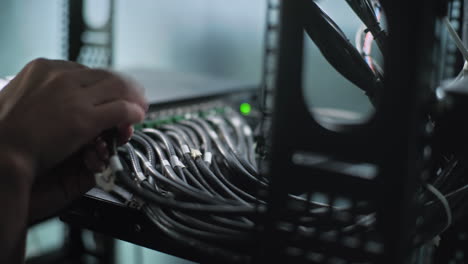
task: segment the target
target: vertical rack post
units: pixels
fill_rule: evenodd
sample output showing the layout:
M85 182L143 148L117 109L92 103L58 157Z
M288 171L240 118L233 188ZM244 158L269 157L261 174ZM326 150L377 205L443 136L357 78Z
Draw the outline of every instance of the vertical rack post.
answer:
M281 1L279 50L273 94L275 98L273 108L271 157L269 166L270 186L268 194L268 211L263 225L262 249L255 263L266 263L270 261L281 261L287 263L350 263L354 262L377 263L406 263L411 255L413 242L418 237L414 235L418 205L416 199L418 181L427 170L428 136L425 131L427 123L427 103L432 93L430 76L435 64L433 53L435 20L438 15L438 3L431 1L414 9L404 1L381 0L382 5L387 14L389 29L389 49L385 55L386 83L374 115L364 123L349 125L324 126L305 103L302 89L303 31L302 17L306 16L301 5L308 0L288 1ZM362 218L361 208L362 204L376 212L368 215L368 219L376 219L371 224L374 232L371 236L367 233L348 234L344 229L329 230L328 224L340 220L341 216L332 210L316 221L315 226L306 230L298 228L299 222L298 217L291 219L290 214L308 214L309 207L302 208L288 200L288 193L306 193L308 198L321 198L331 206L343 201L351 207L351 216L347 219L350 224ZM336 170L356 165L360 167L359 171Z
M74 61L93 67L108 67L112 65L113 61L113 33L114 7L115 5L114 0L108 0L108 10L105 10L107 16L105 22L101 25L96 26L87 21L84 8L86 4L93 4L92 1L78 0L71 0L66 2L66 14L68 11L68 19L67 54L69 60Z

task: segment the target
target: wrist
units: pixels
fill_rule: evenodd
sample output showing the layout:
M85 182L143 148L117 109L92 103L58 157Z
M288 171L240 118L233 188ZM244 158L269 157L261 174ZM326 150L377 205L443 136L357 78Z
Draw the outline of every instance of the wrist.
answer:
M6 187L4 188L6 189L1 191L6 191L10 190L16 192L24 192L30 190L33 182L33 176L32 169L27 161L21 157L17 155L10 152L5 152L0 154L0 186Z
M22 192L30 190L31 187L34 180L34 175L35 167L33 162L31 158L26 155L18 148L13 147L13 144L4 141L5 138L1 130L2 129L0 126L0 150L1 148L0 157L0 186L4 187L2 191L6 191L10 190L15 192L18 191Z

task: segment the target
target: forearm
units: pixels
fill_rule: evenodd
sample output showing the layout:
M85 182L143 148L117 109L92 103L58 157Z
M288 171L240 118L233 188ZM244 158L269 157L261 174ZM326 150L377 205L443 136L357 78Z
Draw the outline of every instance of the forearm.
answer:
M29 195L30 185L29 181L32 171L25 160L18 155L7 149L0 148L0 201L2 201L2 213L0 217L0 263L14 264L23 262L24 255L25 239L27 226Z

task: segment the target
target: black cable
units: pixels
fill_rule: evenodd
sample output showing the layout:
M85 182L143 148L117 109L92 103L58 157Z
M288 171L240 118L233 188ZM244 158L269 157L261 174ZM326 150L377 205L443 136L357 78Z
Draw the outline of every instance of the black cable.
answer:
M173 124L176 126L180 129L185 132L192 142L193 144L193 148L191 145L191 148L198 149L200 149L200 141L198 137L197 136L194 131L193 131L189 128L180 124Z
M447 193L451 191L454 188L456 188L456 185L460 184L460 179L463 179L466 174L467 168L467 166L463 161L459 160L461 161L457 162L446 178L438 189L439 190L443 193Z
M183 181L187 183L187 180L184 168L185 168L185 166L179 159L179 157L182 157L183 155L182 151L173 140L170 135L167 135L167 139L171 144L173 147L178 160L179 160L178 164L175 164L174 168L173 166L174 171L178 174Z
M139 133L134 133L131 138L131 141L135 141L138 144L143 147L146 153L146 156L151 164L154 166L156 165L156 156L155 152L152 147L144 138L139 135Z
M211 143L208 137L201 127L196 123L190 120L184 120L180 121L180 125L181 124L188 127L194 131L200 138L202 142L201 146L200 144L200 148L202 151L202 153L210 152L211 150Z
M245 233L237 233L236 235L230 234L210 232L210 231L203 230L182 224L171 217L159 208L153 208L153 211L159 216L159 220L167 226L169 226L175 231L203 241L210 242L218 244L224 244L224 246L237 246L241 243L245 244L252 243L252 241L249 241L250 236Z
M191 203L169 199L165 198L141 188L136 185L128 176L125 172L121 171L117 171L116 176L123 185L136 195L142 198L147 202L158 206L164 208L179 210L186 212L201 213L205 213L225 215L249 215L253 216L257 214L254 208L245 206L238 206L214 204L209 204ZM260 213L264 212L265 208L261 207ZM213 202L213 200L208 202Z
M185 189L184 193L190 196L194 197L196 196L193 192L196 192L197 190L196 188L190 185L187 185L186 182L179 182L179 184L184 185L188 188L191 192L187 193ZM148 167L149 166L145 160L144 156L140 155L137 156L143 160L143 163L148 170L149 173L151 174L155 172L154 168ZM215 196L211 196L226 202L227 203L231 203L231 201L225 200L223 196L222 196L217 193L215 193ZM178 190L181 190L180 187L181 186L178 186ZM205 194L204 192L200 192L200 194ZM134 151L137 153L138 155L138 151Z
M435 188L440 189L448 177L450 176L460 160L453 158L444 166L444 168L434 180L432 184Z
M226 196L230 198L238 201L245 204L249 204L233 192L221 181L218 178L207 166L203 161L201 158L197 158L196 157L195 162L198 167L205 176L213 182L213 184L217 186L219 190L223 192Z
M148 170L148 172L154 176L156 180L163 183L168 186L172 187L174 191L178 194L190 197L199 201L208 203L209 204L221 204L231 202L231 201L220 200L220 199L209 194L202 192L195 188L191 186L186 184L177 178L171 180L165 177L153 168L149 166L149 162L146 161L144 156L137 156L144 161L142 162Z
M236 235L245 234L245 230L240 230L233 228L229 228L219 225L214 221L206 221L206 219L193 217L187 214L175 211L171 211L170 213L181 222L182 222L186 225L193 227L191 228L196 228L201 230L208 231L236 236Z
M208 182L206 182L204 178L194 162L194 160L188 152L182 153L180 154L184 158L183 159L188 166L190 171L194 173L190 175L192 175L194 180L201 185L197 186L199 187L201 186L204 190L208 191L213 194L220 197L223 197L220 193L213 188L212 187ZM184 140L178 134L172 131L167 131L166 133L168 136L168 140L170 140L170 138L174 138L179 145L181 149L185 144Z
M226 126L225 122L220 118L214 117L212 118L208 118L208 120L212 122L215 126L217 126L223 139L224 139L227 144L228 148L228 150L232 156L234 156L247 171L253 175L258 175L258 173L257 169L253 167L253 165L249 163L246 159L239 154L235 147L231 137L228 132Z
M253 132L249 125L243 120L237 112L231 109L229 112L230 114L228 120L232 123L236 121L240 122L241 126L241 130L239 131L243 136L246 140L246 149L250 163L256 168L257 168L257 164L254 145Z
M168 139L174 142L173 147L174 145L174 150L176 150L176 152L177 156L182 157L184 152L183 151L182 149L184 145L188 147L190 149L188 144L187 143L184 139L180 137L181 136L173 131L165 131L165 133L168 137ZM180 151L178 152L177 153L177 148ZM175 144L176 143L178 144Z
M220 133L217 134L221 134L222 138L227 145L229 149L234 151L236 149L235 145L233 141L234 141L232 137L228 131L227 127L224 122L220 117L215 116L211 116L206 118L208 122L209 122L218 129Z
M249 263L249 258L247 257L240 256L232 251L220 248L208 243L203 242L184 235L174 231L173 229L169 228L161 223L158 216L152 211L150 207L146 206L143 209L145 213L152 222L164 233L171 238L190 248L194 248L212 257L221 259L225 262L230 263Z
M208 190L212 193L216 195L221 196L218 192L213 189L210 185L204 178L196 165L194 159L187 153L185 153L184 156L184 160L188 166L189 169L192 174L193 172L194 177Z
M211 215L211 219L216 223L222 226L229 228L234 228L240 230L249 231L253 231L255 226L252 222L244 222L236 221L235 219L224 217L219 216Z
M217 195L217 193L216 192L212 192L203 185L188 169L189 168L183 168L183 171L186 176L190 184L191 182L194 186L202 191L210 193L213 195Z
M329 16L312 0L298 0L303 2L304 16L304 27L306 32L316 45L327 60L339 73L358 87L364 90L374 105L376 100L375 96L382 88L382 84L380 80L376 78L375 74L357 50L349 41L344 34Z
M160 131L156 129L152 128L146 128L141 131L147 135L152 135L159 139L159 140L163 142L163 143L166 148L167 153L168 151L168 156L173 157L171 156L175 156L175 151L171 143L167 138L165 134Z
M127 154L132 168L137 177L141 177L141 176L143 173L143 171L137 157L135 152L133 148L130 144L126 143L128 144L123 145L122 148L125 149Z
M219 139L219 138L210 126L203 120L199 118L194 118L194 121L199 123L204 129L208 131L208 134L213 142L214 142L217 149L222 155L232 168L236 170L239 174L243 175L253 183L257 186L263 187L267 187L266 183L254 176L243 167L236 158L232 156L232 155L224 146Z
M177 173L184 175L183 176L187 182L193 184L195 188L197 188L205 192L210 193L214 195L218 195L219 196L216 192L213 192L205 187L190 171L186 166L179 168L182 170ZM174 139L181 147L185 142L179 137L180 136L172 131L166 131L167 136L168 134L168 139L170 140ZM174 148L175 151L178 157L183 157L183 153L181 149L176 145L178 144L173 144ZM185 160L184 158L181 159ZM187 162L184 163L187 164Z
M178 156L183 158L182 159L189 168L185 167L182 168L182 173L187 176L191 182L195 184L197 188L210 193L217 196L222 196L217 192L205 181L203 176L201 175L192 158L190 158L190 154L179 149L186 145L184 139L180 137L180 135L176 133L172 130L166 132L169 140L173 139L179 144L178 148L177 144L173 144L175 150Z
M381 51L384 52L386 51L386 47L387 35L385 31L382 28L377 18L374 8L373 4L368 0L345 0L353 10L367 27L372 34Z
M167 174L170 178L175 179L181 180L183 182L179 177L174 171L171 166L162 149L157 142L150 137L144 133L136 130L135 134L141 137L148 142L148 143L155 151L158 157L161 164L161 167L165 173L163 174Z
M226 117L227 124L230 125L233 129L235 138L236 138L237 143L236 150L243 155L243 157L248 159L250 163L254 165L255 167L255 163L252 163L250 159L250 152L254 150L253 149L249 149L248 146L247 139L248 137L243 133L242 129L243 125L240 120L241 119L236 117L231 114L230 115ZM231 108L228 112L233 112Z
M229 188L245 201L253 203L258 203L256 202L265 203L254 196L239 188L234 184L224 177L223 173L221 172L217 163L218 162L213 162L213 164L214 172L221 181Z
M189 148L195 148L195 146L192 140L183 129L180 129L179 126L173 125L165 125L161 127L161 128L167 131L171 131L179 136L183 142L189 146Z
M199 123L201 119L196 118L194 119L196 120L192 121L191 120L182 122L181 123L189 127L195 131L206 145L208 151L211 147L210 141L206 131L213 131L210 129L207 130L205 125L207 125L206 123L204 124L200 124L193 121L199 121ZM192 164L190 164L188 155L184 155L185 159L188 163L191 170L197 174L198 170L194 168L192 168ZM254 178L253 176L250 178Z

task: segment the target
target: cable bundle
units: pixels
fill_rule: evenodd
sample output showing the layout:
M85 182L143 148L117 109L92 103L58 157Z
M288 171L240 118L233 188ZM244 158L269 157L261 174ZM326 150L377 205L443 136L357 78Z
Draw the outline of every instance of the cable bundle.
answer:
M268 179L259 175L254 150L254 142L251 129L243 118L229 107L222 113L213 112L202 115L188 115L178 121L153 127L149 127L136 131L130 142L118 149L118 154L124 165L112 165L117 178L117 183L141 199L141 209L157 228L173 239L204 252L221 258L237 256L236 263L243 259L242 255L249 255L255 250L257 229L266 211L266 201L258 194L267 191ZM288 208L285 208L286 217L297 225L298 239L306 237L314 227L319 226L324 230L340 228L345 235L373 229L373 215L369 209L356 207L352 208L335 207L312 200L309 194L300 196L291 194L288 197ZM340 216L349 215L350 212L359 214L352 220L340 220ZM277 227L286 235L292 235L287 225ZM337 217L331 221L330 210ZM234 247L237 250L235 254L231 251ZM116 158L116 150L112 150Z
M355 44L358 51L363 57L368 65L379 78L383 80L383 76L384 74L383 69L372 56L372 45L375 39L382 53L385 49L385 40L387 36L385 31L381 28L380 23L383 19L383 12L381 7L379 1L375 0L370 3L366 1L360 5L354 1L348 0L349 5L357 12L361 10L358 15L360 14L361 20L365 22L356 33Z
M147 127L135 132L130 142L118 150L126 168L116 173L119 183L143 200L142 210L155 225L168 236L188 246L196 248L212 255L232 258L235 254L226 248L239 248L242 253L251 248L255 242L254 235L255 222L259 215L265 212L264 201L258 198L257 191L267 188L267 181L258 174L254 151L254 142L251 128L247 124L239 115L230 109L226 109L222 115L214 111L200 115L196 114L188 115L175 122L154 127Z
M354 11L366 26L368 31L371 33L377 44L382 52L385 52L386 48L386 40L387 36L386 32L382 29L381 24L381 8L380 4L378 0L346 0L348 4Z
M356 47L354 47L340 28L315 2L310 0L302 0L304 12L303 22L305 31L313 42L315 43L324 57L340 74L365 92L370 99L372 103L376 103L377 95L383 88L383 76L376 74L363 57ZM375 15L373 11L369 16Z
M419 195L419 201L423 206L421 215L424 220L423 225L419 225L415 233L419 235L416 244L421 244L437 237L450 227L450 225L464 215L466 211L466 200L468 193L468 185L464 176L467 169L466 160L459 157L452 156L447 158L443 156L437 171L432 177L422 184L423 188Z

